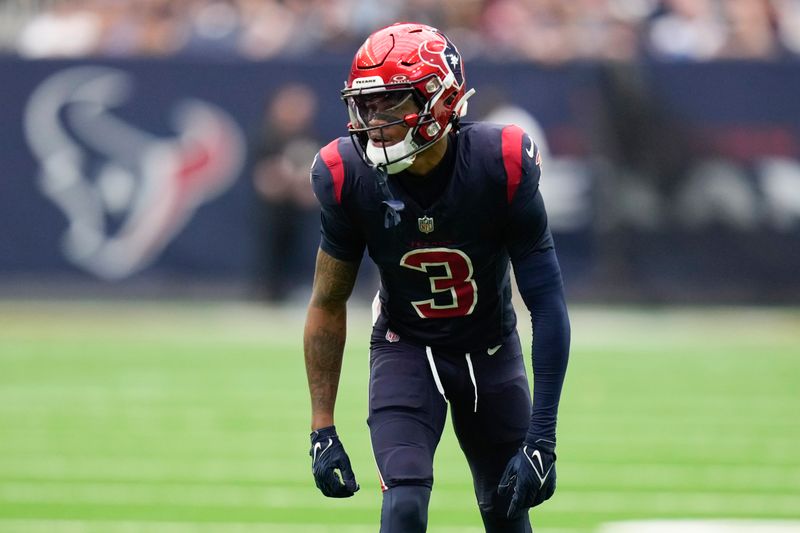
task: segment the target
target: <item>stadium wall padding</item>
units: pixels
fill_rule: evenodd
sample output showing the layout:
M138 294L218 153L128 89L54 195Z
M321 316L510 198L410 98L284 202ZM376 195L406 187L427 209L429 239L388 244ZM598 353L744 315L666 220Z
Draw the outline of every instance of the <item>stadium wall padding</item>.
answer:
M517 122L531 133L544 153L542 186L571 298L586 300L668 302L800 302L800 64L735 62L614 65L581 63L560 66L467 62L467 83L478 91L470 103L470 118ZM290 62L203 62L183 59L143 60L24 61L10 57L0 58L0 123L4 127L0 150L0 294L24 294L25 287L54 282L113 290L151 282L166 294L183 283L228 284L246 294L262 276L264 205L258 202L251 178L266 106L279 88L293 82L310 86L317 99L313 135L323 141L345 134L346 111L338 96L350 60L333 55ZM290 267L298 286L308 286L318 234L312 209L292 223L301 226L299 252Z

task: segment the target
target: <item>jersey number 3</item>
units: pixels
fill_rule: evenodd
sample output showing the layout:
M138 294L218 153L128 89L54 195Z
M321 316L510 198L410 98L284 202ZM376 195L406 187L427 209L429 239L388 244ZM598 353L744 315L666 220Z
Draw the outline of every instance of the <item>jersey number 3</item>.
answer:
M477 302L477 285L472 278L473 268L470 258L463 251L445 248L428 248L410 251L401 258L400 264L404 267L424 272L428 275L432 295L439 293L449 293L449 302L447 297L441 297L439 304L434 298L411 302L418 315L423 318L449 318L469 315L473 312ZM429 267L435 267L430 272Z

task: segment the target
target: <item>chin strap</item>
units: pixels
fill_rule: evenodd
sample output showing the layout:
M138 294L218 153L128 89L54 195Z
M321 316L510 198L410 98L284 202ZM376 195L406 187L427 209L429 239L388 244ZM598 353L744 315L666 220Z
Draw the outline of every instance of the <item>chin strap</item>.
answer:
M460 118L465 116L467 114L468 104L468 99L475 94L476 90L473 88L466 92L457 105L453 111L454 115Z
M395 199L390 190L387 181L388 173L384 165L380 165L375 168L377 184L384 198L382 205L385 206L385 214L384 225L386 229L400 225L401 219L399 212L403 210L405 206L403 202Z

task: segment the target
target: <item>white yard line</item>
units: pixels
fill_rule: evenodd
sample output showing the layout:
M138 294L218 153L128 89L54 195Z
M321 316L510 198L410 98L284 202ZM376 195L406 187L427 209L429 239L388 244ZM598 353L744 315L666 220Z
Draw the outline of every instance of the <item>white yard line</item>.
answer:
M221 483L234 486L256 482L281 484L276 481L276 473L294 472L298 463L288 456L283 461L267 460L258 454L226 457L184 457L173 453L156 457L127 455L122 457L75 454L59 457L20 453L0 457L0 483L5 483L4 478L26 479L32 483L47 482L59 477L66 484L79 483L88 478L100 481L149 483L156 482L177 483L190 479L199 483ZM570 473L572 487L590 486L611 476L625 487L656 488L682 484L689 480L699 480L705 485L719 484L729 489L748 489L756 493L760 487L800 492L800 466L762 465L631 463L598 463L573 460L563 468Z
M737 533L800 533L800 521L760 520L649 520L645 521L636 521L618 522L605 524L600 528L599 533Z
M290 487L243 486L225 484L212 485L172 484L155 485L147 484L41 482L0 482L0 503L33 504L45 503L77 505L144 505L158 507L181 506L277 509L288 509L308 506L310 497L315 494L312 488ZM763 494L758 492L668 491L565 491L548 503L548 511L552 513L607 513L624 515L634 509L656 516L665 514L689 516L704 513L725 516L742 516L765 515L780 518L796 518L798 513L798 492L787 492ZM436 508L442 510L458 510L464 507L464 493L439 490L436 494ZM367 498L357 498L348 503L350 508L373 509L377 495Z

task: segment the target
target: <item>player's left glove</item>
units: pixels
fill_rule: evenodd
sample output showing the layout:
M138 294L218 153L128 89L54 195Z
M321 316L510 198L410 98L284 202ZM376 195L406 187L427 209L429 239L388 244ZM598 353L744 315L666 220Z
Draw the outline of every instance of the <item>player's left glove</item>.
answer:
M349 458L336 432L335 426L329 426L312 432L310 436L311 442L312 471L316 485L325 496L337 498L351 497L360 488L355 479Z
M529 508L540 504L552 496L556 489L555 448L555 443L544 439L537 439L533 444L525 443L509 462L501 479L498 489L499 494L503 496L513 494L507 514L508 518L514 519Z

